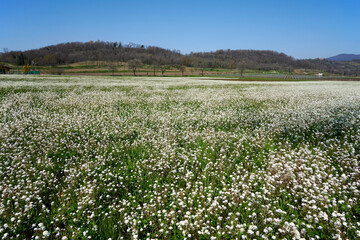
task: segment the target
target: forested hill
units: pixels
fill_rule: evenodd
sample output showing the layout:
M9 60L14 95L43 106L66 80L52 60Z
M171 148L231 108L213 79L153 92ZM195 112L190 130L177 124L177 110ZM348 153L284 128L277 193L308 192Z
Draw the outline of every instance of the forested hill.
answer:
M90 61L127 62L134 59L140 60L143 64L154 65L165 65L207 68L237 68L269 70L291 71L295 69L310 69L337 74L356 75L360 75L360 66L352 63L331 61L324 59L315 59L297 60L285 54L272 51L250 50L220 50L213 52L203 52L186 54L182 54L178 51L165 49L159 47L147 46L136 44L123 45L119 42L113 42L92 41L88 42L78 42L64 43L26 51L15 51L5 52L0 55L0 62L10 63L16 65L22 65L26 64L43 66L48 65L54 66L79 62Z

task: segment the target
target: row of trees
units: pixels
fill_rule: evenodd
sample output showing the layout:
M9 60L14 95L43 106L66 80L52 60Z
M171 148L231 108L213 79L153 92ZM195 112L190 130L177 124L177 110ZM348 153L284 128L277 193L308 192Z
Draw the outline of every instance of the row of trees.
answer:
M133 59L128 62L128 68L133 72L134 76L136 76L136 72L143 64L141 60L137 59ZM161 72L162 76L164 76L164 74L167 70L170 67L167 65L162 65L154 64L152 65L153 75L156 76L156 73L159 69ZM176 68L181 72L183 76L185 71L185 66L183 65L177 65ZM111 65L110 68L112 72L113 76L115 71L117 67L115 65Z
M150 46L146 46L132 43L124 45L120 42L113 42L92 41L84 43L78 42L65 43L27 51L4 51L0 56L0 61L10 63L16 65L24 65L29 64L33 66L55 66L65 64L69 64L77 62L90 61L128 62L129 66L132 60L141 61L143 64L152 65L159 70L163 65L187 67L197 67L203 71L207 68L217 68L238 69L242 72L246 69L288 71L292 71L295 69L314 69L325 72L348 75L360 75L360 70L359 66L345 62L337 62L320 59L309 59L297 60L285 54L272 51L246 50L220 50L212 52L204 52L185 54L181 54L179 51Z

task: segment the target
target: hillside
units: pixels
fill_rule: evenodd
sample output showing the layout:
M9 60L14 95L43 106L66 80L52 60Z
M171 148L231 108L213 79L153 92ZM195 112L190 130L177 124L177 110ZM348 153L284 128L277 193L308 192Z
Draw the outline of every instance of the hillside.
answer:
M0 62L3 62L20 66L26 64L41 66L55 66L80 62L90 61L94 61L117 62L128 62L135 59L139 60L141 64L160 66L181 66L201 68L216 68L239 69L264 70L271 70L291 72L295 69L306 69L325 72L332 74L352 75L353 76L360 75L360 66L348 63L332 61L324 59L309 59L297 60L285 54L267 50L219 50L212 52L198 52L187 54L182 54L176 50L171 50L158 47L135 44L124 45L119 42L113 42L91 41L89 42L76 42L64 43L26 51L12 51L0 54Z
M341 54L331 57L327 58L328 60L335 61L349 61L360 60L360 54L356 55L357 54Z

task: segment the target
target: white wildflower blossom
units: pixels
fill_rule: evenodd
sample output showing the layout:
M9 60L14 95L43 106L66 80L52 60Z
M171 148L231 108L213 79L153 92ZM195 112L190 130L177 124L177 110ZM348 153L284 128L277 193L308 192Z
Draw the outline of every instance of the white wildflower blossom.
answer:
M180 238L194 239L199 238L221 239L228 236L243 239L300 239L321 238L320 233L334 239L360 238L360 222L354 216L360 196L359 164L360 126L360 82L250 82L220 81L203 78L48 76L5 75L0 77L0 217L2 221L0 232L3 239L49 238L51 234L62 240L79 238L98 239L105 231L122 234L120 239L172 239L174 231ZM119 238L110 234L109 239Z

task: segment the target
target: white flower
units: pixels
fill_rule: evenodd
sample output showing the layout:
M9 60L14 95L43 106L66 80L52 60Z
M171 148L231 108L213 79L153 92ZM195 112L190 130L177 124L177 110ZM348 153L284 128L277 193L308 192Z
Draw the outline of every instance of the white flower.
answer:
M44 237L46 237L50 236L50 233L48 231L44 231L43 234Z

